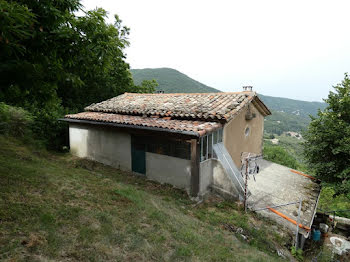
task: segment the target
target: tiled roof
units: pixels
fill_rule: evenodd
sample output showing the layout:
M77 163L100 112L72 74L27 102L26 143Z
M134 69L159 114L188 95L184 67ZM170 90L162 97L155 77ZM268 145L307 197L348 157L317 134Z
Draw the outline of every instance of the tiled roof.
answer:
M192 119L209 120L207 119L228 121L234 117L239 111L249 103L253 102L261 113L266 116L270 114L270 112L257 96L255 92L246 92L224 93L194 93L172 94L147 94L127 93L96 104L92 104L84 109L87 111L116 113L132 115L143 115L150 116L157 115L163 117L170 117L178 119Z
M202 136L207 133L219 128L223 126L217 122L211 122L184 120L173 120L168 117L161 118L159 117L145 117L139 116L125 115L113 113L89 112L82 112L82 113L67 115L66 114L65 119L69 121L69 119L78 120L86 120L90 121L99 122L119 124L124 126L126 125L131 127L134 126L164 129L169 130L177 131L181 133L180 131L186 131L190 134L195 135Z

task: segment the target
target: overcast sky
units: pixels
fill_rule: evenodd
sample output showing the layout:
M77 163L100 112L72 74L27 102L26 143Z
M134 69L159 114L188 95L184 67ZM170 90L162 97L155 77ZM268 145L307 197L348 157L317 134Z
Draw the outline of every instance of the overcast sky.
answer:
M259 0L203 1L189 0L185 1L149 0L83 0L82 2L87 10L101 7L109 12L109 21L113 22L113 15L117 13L125 25L131 28L130 47L126 49L127 61L132 68L149 68L168 67L176 69L205 84L223 91L239 91L243 85L253 85L256 92L263 94L312 101L319 101L327 96L332 87L343 79L345 72L350 72L350 1L331 0L327 1L301 0Z

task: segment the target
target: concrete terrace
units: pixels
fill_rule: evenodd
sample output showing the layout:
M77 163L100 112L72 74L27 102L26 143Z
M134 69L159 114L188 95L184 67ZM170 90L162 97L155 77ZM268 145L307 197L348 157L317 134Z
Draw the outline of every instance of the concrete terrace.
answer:
M257 161L261 171L255 175L255 182L251 174L248 183L248 188L252 194L248 199L248 207L253 210L265 207L285 204L291 202L297 202L301 197L303 201L301 210L300 223L304 226L311 228L313 219L316 209L321 187L315 180L297 173L292 172L290 168L261 159ZM294 231L296 229L296 225L284 218L268 209L257 212L264 216L265 216ZM286 206L273 208L291 219L297 221L299 203ZM300 228L300 233L304 234L304 236L308 236L308 231Z

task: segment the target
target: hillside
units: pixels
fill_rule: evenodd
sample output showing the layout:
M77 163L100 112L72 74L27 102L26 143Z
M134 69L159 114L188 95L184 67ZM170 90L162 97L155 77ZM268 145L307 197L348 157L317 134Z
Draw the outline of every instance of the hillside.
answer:
M273 114L265 118L264 129L266 133L275 134L281 135L284 132L291 131L300 133L301 132L307 128L310 122L310 120L309 116L306 116L296 115L292 113L283 112L270 109L272 113Z
M217 92L221 92L214 88L205 85L174 69L168 68L156 68L154 69L131 69L131 73L132 73L135 84L140 84L143 80L147 80L156 79L159 85L156 90L161 90L167 93L200 93Z
M272 116L267 117L265 123L265 131L268 133L280 134L287 131L292 131L299 132L307 128L310 121L309 115L316 115L318 109L324 109L327 104L320 102L310 102L278 97L267 96L259 94L260 97L273 113ZM156 68L152 69L131 69L135 83L138 84L145 80L156 79L159 85L156 90L162 90L166 93L185 93L216 92L220 92L219 90L205 85L174 69L168 68Z
M325 108L327 104L322 102L313 102L297 100L285 98L267 96L259 94L260 97L269 108L276 111L283 112L303 117L308 117L310 115L314 115L314 117L317 113L318 109L323 109Z
M281 250L288 256L288 251L284 247L287 243L291 243L292 236L282 235L282 231L279 227L252 214L243 212L235 203L214 199L198 205L190 201L184 192L165 185L161 185L127 173L87 160L75 158L68 154L51 153L22 143L15 139L0 135L0 227L0 261L7 261L279 261L276 250ZM247 237L246 241L241 234Z

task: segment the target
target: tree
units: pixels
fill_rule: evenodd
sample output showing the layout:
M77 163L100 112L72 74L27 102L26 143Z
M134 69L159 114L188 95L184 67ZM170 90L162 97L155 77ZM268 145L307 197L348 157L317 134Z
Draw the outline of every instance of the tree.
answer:
M128 63L126 63L124 50L129 44L128 39L129 31L116 14L114 24L105 23L107 12L102 9L87 11L82 10L79 0L66 0L54 1L50 0L32 1L21 0L15 1L0 0L0 100L10 105L23 107L32 113L36 122L34 130L37 136L55 144L54 146L62 145L62 138L67 138L66 128L56 120L66 113L82 111L86 105L113 97L125 92L152 92L152 83L139 86L135 86L130 72ZM82 16L75 15L78 10L83 12Z
M136 92L139 93L154 93L157 86L158 86L158 82L154 79L150 80L143 80L140 85L135 88L137 89Z
M350 196L350 79L348 74L345 74L344 80L339 84L334 87L334 92L330 92L327 99L323 100L329 105L323 111L319 110L316 118L311 116L311 122L305 135L304 152L310 169L314 170L317 177L326 183L334 184L337 194L346 193Z

